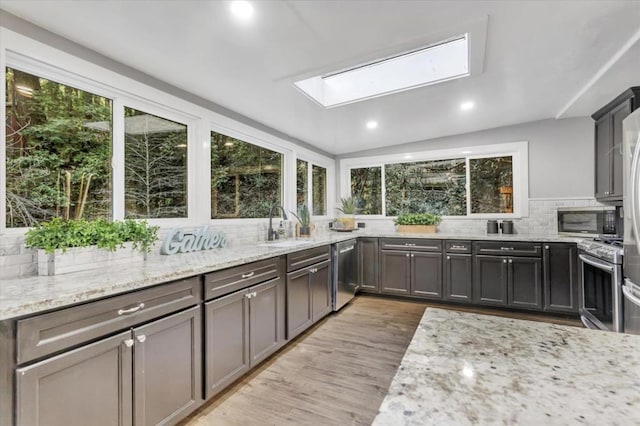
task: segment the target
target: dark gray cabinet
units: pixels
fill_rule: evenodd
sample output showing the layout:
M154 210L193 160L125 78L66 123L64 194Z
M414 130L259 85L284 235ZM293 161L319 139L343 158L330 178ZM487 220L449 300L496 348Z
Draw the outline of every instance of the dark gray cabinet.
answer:
M287 313L287 339L291 339L331 312L332 307L331 280L331 246L327 245L292 253L287 255L287 295L286 299Z
M472 271L473 267L471 251L471 241L464 241L450 240L445 242L445 256L443 266L443 298L449 301L472 302Z
M544 310L550 312L578 313L578 287L577 246L573 243L549 243L544 246L543 254L544 272L543 286L544 290Z
M280 348L284 342L284 279L276 278L266 282L205 303L206 363L206 397L209 398L217 394L260 362Z
M358 274L360 290L364 292L379 293L380 291L378 276L378 264L379 266L378 258L379 254L378 245L378 238L362 237L358 239Z
M623 140L622 127L622 121L640 105L640 87L632 87L592 115L595 122L595 196L599 201L612 202L622 201L623 194L622 181L622 144Z
M495 242L474 242L473 298L474 302L482 305L505 306L516 308L538 310L542 309L542 258L529 255L541 253L541 244L518 242L505 243ZM504 256L490 255L496 253L508 253L512 256Z
M416 297L436 299L442 299L442 244L440 240L387 238L380 240L380 284L381 292L387 294L410 295Z
M199 306L187 310L45 360L17 370L17 425L24 425L114 425L149 425L174 423L183 418L201 403L202 376L201 371L201 323Z

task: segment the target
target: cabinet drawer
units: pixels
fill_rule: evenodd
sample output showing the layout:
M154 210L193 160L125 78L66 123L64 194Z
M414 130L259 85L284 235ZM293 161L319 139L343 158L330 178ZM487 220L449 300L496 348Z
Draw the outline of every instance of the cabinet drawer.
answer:
M272 258L248 264L211 273L205 275L205 300L213 299L256 284L278 277L280 272L279 265L279 258Z
M433 239L407 238L384 238L380 240L380 248L390 250L404 250L417 251L440 252L442 251L442 241Z
M447 253L471 253L471 249L472 245L470 241L451 240L447 240L445 243L445 249Z
M538 257L542 255L542 246L540 243L518 242L509 242L483 241L473 243L473 253L477 255L495 255L518 256L525 256Z
M328 245L292 253L287 255L287 272L290 272L320 262L331 259L331 247Z
M61 310L17 321L17 363L20 364L100 337L196 304L201 300L201 289L199 276L170 283Z

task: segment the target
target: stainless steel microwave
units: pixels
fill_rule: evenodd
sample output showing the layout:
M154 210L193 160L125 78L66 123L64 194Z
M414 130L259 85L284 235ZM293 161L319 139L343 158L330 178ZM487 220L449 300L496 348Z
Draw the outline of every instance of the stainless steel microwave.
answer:
M598 206L596 207L576 207L558 208L558 234L567 236L590 237L596 238L601 237L619 237L621 233L620 225L619 208L612 206Z

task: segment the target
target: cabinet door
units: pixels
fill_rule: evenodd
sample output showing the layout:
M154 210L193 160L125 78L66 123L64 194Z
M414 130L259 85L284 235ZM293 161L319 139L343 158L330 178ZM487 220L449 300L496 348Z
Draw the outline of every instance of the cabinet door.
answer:
M127 331L114 336L50 358L27 367L16 369L16 424L33 426L40 425L65 426L80 425L132 425L132 349L133 343L131 332Z
M312 301L310 281L311 271L306 268L295 272L287 273L287 303L286 307L287 313L287 339L291 339L309 327L313 323L311 301Z
M503 306L507 305L507 297L508 261L506 257L476 255L474 261L474 267L473 276L474 288L473 292L474 296L474 301L479 304Z
M404 294L408 295L410 292L410 252L399 250L380 250L380 285L382 293L395 294Z
M325 261L312 266L313 271L310 278L312 297L312 320L314 323L331 312L332 307L331 292L331 261Z
M542 260L539 258L508 258L509 269L508 290L508 306L520 308L533 309L537 310L542 308Z
M595 198L607 198L612 190L611 177L612 160L611 153L611 118L610 114L606 114L595 122Z
M577 257L577 249L576 244L550 243L545 245L543 257L543 262L544 278L543 282L544 294L544 311L559 312L578 313L578 280Z
M359 258L359 278L360 290L368 292L379 293L380 289L378 279L378 238L360 238L358 242Z
M213 301L205 303L205 332L206 340L205 344L206 370L206 397L209 398L218 393L250 369L249 349L249 305L248 292L240 291Z
M161 319L133 330L134 340L134 424L141 425L172 424L185 417L202 403L202 344L200 307L194 307L185 311Z
M471 302L472 298L472 256L469 254L447 254L444 263L444 299L452 301L456 301Z
M284 337L281 327L285 314L283 300L281 296L284 292L284 279L277 278L251 288L249 291L252 297L250 299L250 354L251 366L254 366L273 353L281 346L284 341Z
M427 298L436 299L442 299L442 253L414 252L410 253L411 263L411 295Z
M631 112L631 100L627 100L611 112L611 145L612 167L611 175L612 181L610 197L613 197L618 200L622 200L623 196L623 147L623 133L622 122Z

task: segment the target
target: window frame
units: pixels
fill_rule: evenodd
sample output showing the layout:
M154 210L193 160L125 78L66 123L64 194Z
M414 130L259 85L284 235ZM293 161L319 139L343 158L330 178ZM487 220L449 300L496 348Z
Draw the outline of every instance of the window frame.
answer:
M467 205L467 214L463 216L443 216L443 219L452 220L483 219L487 218L506 219L515 219L529 216L528 201L528 141L513 142L487 145L467 146L449 149L437 150L427 150L386 155L340 159L340 191L341 197L349 196L351 192L351 170L359 168L381 167L382 181L381 195L382 199L382 215L358 215L367 219L393 219L395 216L386 216L386 184L385 165L412 162L442 160L457 158L465 158L466 168L466 182L465 186ZM513 184L513 213L471 213L470 174L469 159L499 157L501 156L512 156Z
M306 203L310 213L311 213L311 218L317 220L327 220L332 217L329 213L331 210L330 206L334 206L335 200L329 201L330 193L329 189L330 187L330 168L326 165L316 159L312 160L307 157L309 156L299 155L294 159L307 162L307 186ZM313 215L314 210L313 201L313 166L320 167L325 169L325 199L326 213L323 215ZM294 174L294 189L296 188L297 180L297 174ZM295 205L295 195L294 197L294 211L297 211L297 205Z

